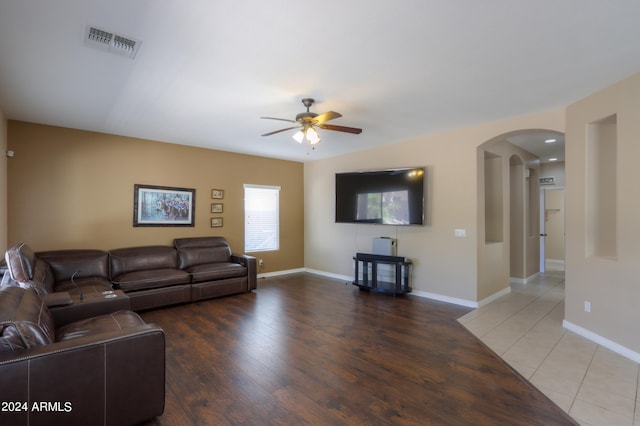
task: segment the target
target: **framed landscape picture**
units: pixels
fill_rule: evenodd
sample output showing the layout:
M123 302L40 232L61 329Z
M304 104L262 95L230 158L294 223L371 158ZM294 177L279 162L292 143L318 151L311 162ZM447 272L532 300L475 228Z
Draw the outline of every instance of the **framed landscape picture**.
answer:
M195 208L195 189L167 187L161 186L134 184L133 226L195 226L194 210Z

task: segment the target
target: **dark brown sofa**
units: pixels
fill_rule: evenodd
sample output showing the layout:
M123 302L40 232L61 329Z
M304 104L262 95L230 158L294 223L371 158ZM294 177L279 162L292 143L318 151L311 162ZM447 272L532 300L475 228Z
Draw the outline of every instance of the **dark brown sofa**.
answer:
M34 253L25 243L14 244L5 254L7 265L12 279L20 286L32 288L46 300L56 317L58 312L69 312L79 308L88 309L88 301L96 302L103 300L110 303L123 302L126 296L128 305L122 309L142 310L252 291L257 288L257 269L255 257L233 253L227 241L222 237L192 237L175 239L174 246L144 246L113 249L109 251L91 250L61 250ZM73 307L54 307L54 303L61 305L70 303L73 298ZM64 320L69 322L77 318L72 316ZM52 298L57 301L49 303Z
M110 250L110 265L111 281L114 287L125 292L130 298L132 309L136 311L168 305L187 302L191 301L190 277L189 273L178 268L177 254L174 248L167 246L141 246Z
M123 248L110 250L110 278L114 288L123 290L130 298L132 309L136 311L173 304L196 301L251 291L256 288L257 272L255 257L232 253L229 245L223 237L192 237L175 239L174 247L162 246L147 246Z
M61 327L57 325L43 300L33 290L12 286L0 287L0 404L0 425L51 425L55 424L74 425L133 425L160 415L164 412L165 380L165 337L161 328L144 322L135 312L120 311L71 323Z

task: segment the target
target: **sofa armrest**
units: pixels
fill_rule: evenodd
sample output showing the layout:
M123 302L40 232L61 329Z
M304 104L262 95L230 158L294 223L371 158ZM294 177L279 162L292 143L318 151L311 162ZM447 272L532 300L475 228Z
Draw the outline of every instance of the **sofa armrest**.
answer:
M70 303L54 306L48 305L57 328L58 327L77 321L101 315L110 314L118 311L131 309L130 297L120 290L114 290L116 291L102 292L91 291L84 294L82 300L78 294L70 295ZM47 305L49 295L42 298ZM56 295L59 293L53 293L50 295Z
M58 292L54 293L51 293L41 296L46 306L51 309L52 308L60 306L66 306L72 304L73 300L71 296L68 292Z
M0 401L11 401L13 410L0 412L0 424L59 424L74 425L99 424L114 425L139 423L162 414L164 408L165 386L165 339L163 330L151 323L134 329L115 331L92 335L18 351L0 353L0 376L7 385L0 387Z
M237 263L241 264L247 268L248 274L248 291L256 290L257 286L257 262L255 257L243 254L231 254L231 261Z

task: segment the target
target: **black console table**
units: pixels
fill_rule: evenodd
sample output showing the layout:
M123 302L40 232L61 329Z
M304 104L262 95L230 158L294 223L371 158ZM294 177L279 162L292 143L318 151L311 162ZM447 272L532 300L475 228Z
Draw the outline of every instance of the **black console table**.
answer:
M386 293L399 294L408 293L412 291L409 281L411 261L403 257L371 254L365 253L357 253L354 258L355 262L355 276L353 284L363 289L373 291ZM395 266L395 282L382 281L378 280L378 264L387 264ZM359 279L359 265L362 264L362 280ZM371 276L369 276L369 267L371 264Z

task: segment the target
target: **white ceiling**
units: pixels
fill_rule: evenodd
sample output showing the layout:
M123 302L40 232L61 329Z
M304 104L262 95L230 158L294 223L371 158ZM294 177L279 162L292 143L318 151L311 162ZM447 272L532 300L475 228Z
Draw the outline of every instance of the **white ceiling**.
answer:
M7 118L299 161L320 159L489 121L564 106L640 70L640 1L634 0L401 0L397 1L331 0L313 3L296 0L54 0L0 0L0 108ZM290 123L259 119L263 116L290 118L303 111L302 97L315 97L314 112L338 111L344 115L330 124L364 128L360 135L321 131L322 142L313 150L292 141L293 130L264 138L259 135L285 127ZM86 26L93 26L143 41L134 60L87 47L83 39Z

